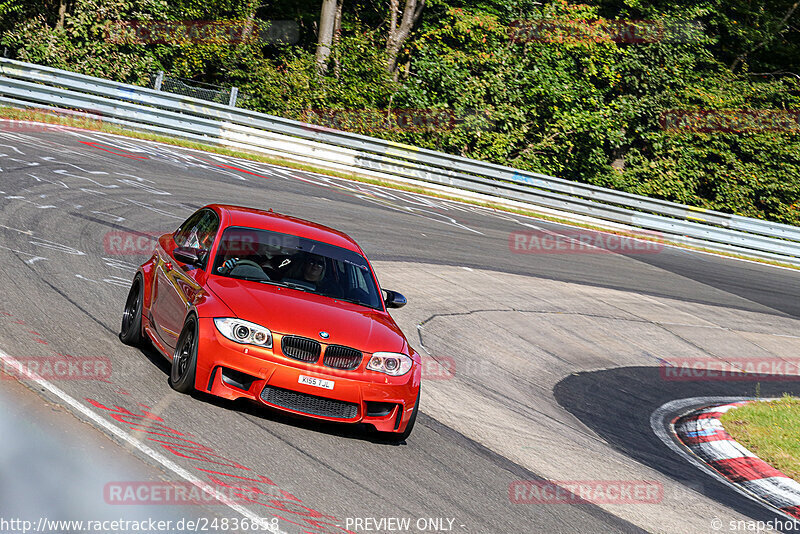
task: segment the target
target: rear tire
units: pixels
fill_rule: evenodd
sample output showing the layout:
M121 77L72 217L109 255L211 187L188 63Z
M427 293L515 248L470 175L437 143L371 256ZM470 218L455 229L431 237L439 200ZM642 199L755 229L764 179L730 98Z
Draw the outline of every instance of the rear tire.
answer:
M169 381L169 385L175 390L181 393L188 393L194 390L198 345L198 325L197 320L194 316L190 316L186 321L177 342L175 352L173 358Z
M134 279L125 304L119 338L123 343L133 346L142 346L142 314L144 290L143 278L138 272Z

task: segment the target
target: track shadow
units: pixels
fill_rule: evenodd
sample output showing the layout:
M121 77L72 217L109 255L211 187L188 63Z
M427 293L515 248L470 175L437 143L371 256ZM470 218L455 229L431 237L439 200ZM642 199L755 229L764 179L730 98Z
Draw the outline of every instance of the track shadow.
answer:
M231 412L249 415L268 422L297 427L302 429L343 438L364 441L384 445L402 445L406 442L395 443L382 436L370 425L362 423L339 423L307 418L301 416L275 410L248 399L229 400L203 392L195 391L190 395L197 400L208 403Z

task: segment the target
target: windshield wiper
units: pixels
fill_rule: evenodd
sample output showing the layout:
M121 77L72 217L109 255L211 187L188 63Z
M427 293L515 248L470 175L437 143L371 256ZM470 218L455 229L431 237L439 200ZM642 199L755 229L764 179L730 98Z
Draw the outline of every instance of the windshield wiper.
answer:
M364 306L368 306L366 304L361 301L357 299L350 298L338 297L330 295L325 295L337 300Z
M268 282L262 278L253 277L233 276L228 275L228 277L235 279L243 280L247 281L266 282Z
M296 284L291 282L281 282L279 285L293 289L294 289L317 294L319 294L315 291L311 289L306 286L300 284Z

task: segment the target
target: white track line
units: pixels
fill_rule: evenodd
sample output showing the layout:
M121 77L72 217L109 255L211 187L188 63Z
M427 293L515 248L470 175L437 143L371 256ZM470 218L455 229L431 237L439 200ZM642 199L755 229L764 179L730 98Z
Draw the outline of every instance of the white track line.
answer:
M103 136L119 138L135 145L135 142L171 149L206 154L216 154L205 150L167 144L156 141L134 138L127 136L94 130L88 130L76 127L69 127L70 130L91 138L88 134L92 134L102 139ZM703 254L715 257L797 272L797 269L780 265L775 265L752 259L729 256L711 251L699 250L667 242L660 242L662 246L672 248L685 253ZM311 171L298 170L270 163L256 162L275 170L296 172L302 174L321 176L329 179L333 177L328 175ZM554 222L534 216L513 213L519 217L569 228L586 229L578 225L581 221L574 221L576 225L572 225L567 222ZM473 204L461 199L441 199L449 202L453 202L474 208L493 209ZM222 155L229 161L246 162L253 163L253 161L233 156ZM632 233L641 232L642 228L629 226L624 230ZM373 187L397 192L397 189L385 186L369 184ZM337 177L333 178L349 182L361 183L356 180ZM630 237L630 239L647 243L652 243L652 241ZM593 230L604 233L614 233L614 230ZM570 212L564 212L565 214L559 217L568 219ZM538 206L532 205L526 208L535 211ZM414 193L423 196L433 196L420 193ZM525 226L529 226L524 223L519 223ZM21 122L33 122L31 121L17 121ZM491 198L484 201L490 202ZM7 119L0 119L1 122ZM538 229L539 227L531 226Z
M269 525L269 520L254 513L243 506L234 502L223 494L215 490L213 486L205 482L171 460L141 442L133 436L115 425L110 423L93 410L82 404L53 384L33 372L24 370L25 378L29 379L59 398L75 411L80 413L101 428L143 453L180 477L194 485L252 522ZM0 359L7 363L13 368L24 369L24 364L20 362L0 349ZM275 529L269 528L263 529L278 534L287 534L276 527Z

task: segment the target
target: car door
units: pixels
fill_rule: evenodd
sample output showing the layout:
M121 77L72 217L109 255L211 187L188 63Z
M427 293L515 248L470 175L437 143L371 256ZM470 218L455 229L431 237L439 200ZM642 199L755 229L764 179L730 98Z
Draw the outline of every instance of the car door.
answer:
M175 234L163 236L159 241L152 310L151 314L158 335L168 350L174 350L189 307L203 283L208 266L204 264L197 266L187 265L176 260L173 254L175 247L189 247L205 251L206 262L208 258L208 252L219 227L219 218L212 210L204 209L189 218Z

